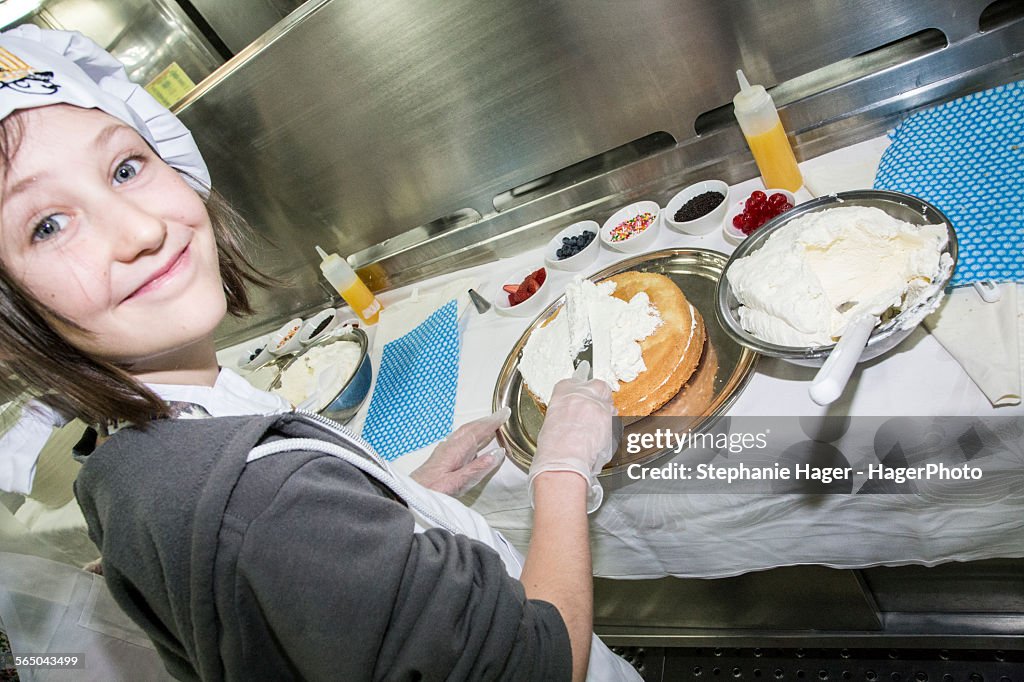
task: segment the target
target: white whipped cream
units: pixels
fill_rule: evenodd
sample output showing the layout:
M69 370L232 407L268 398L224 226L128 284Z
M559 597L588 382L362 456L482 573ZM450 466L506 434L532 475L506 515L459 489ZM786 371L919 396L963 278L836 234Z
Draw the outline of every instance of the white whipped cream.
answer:
M765 341L790 346L814 346L835 343L851 321L865 313L879 319L888 309L906 310L929 297L950 271L953 259L943 250L948 240L946 225L915 225L893 218L878 207L841 207L802 215L774 233L759 250L733 263L726 276L740 305L738 312L742 327ZM938 296L933 304L900 321L901 328L915 324L938 304Z
M628 303L612 296L616 286L614 282L607 281L597 284L577 277L566 287L566 304L561 313L548 324L533 331L523 349L518 368L527 387L546 404L550 401L554 384L573 375L575 358L589 343L592 348L593 378L603 379L615 390L619 390L619 383L632 381L646 369L639 343L653 333L661 323L660 316L645 292L638 292Z
M328 406L340 389L358 369L362 355L361 346L355 341L336 341L310 347L280 375L280 387L272 390L294 405L318 412Z

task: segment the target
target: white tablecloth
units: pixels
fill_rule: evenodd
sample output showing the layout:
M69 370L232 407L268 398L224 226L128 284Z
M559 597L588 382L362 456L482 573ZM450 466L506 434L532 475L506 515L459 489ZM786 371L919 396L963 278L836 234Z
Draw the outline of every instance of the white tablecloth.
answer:
M607 491L604 504L591 520L595 575L635 579L668 575L718 577L777 566L814 563L837 567L936 563L996 557L1024 557L1024 486L989 477L992 489L977 495L931 494L813 494L737 495L633 494L634 488ZM897 349L857 368L843 397L827 410L811 402L806 390L815 370L762 357L752 379L727 414L734 417L843 415L864 416L910 416L977 415L985 417L1024 417L1021 405L994 407L954 358L921 327ZM456 425L489 413L499 369L509 351L532 319L502 317L493 310L480 316L470 311L463 339ZM471 505L523 550L529 542L531 514L525 488L526 475L508 460L493 477L471 494ZM849 182L852 177L869 180L886 141L881 138L803 163L806 175L832 191L868 186ZM477 290L487 296L510 273L543 261L539 249L520 256L418 284L422 291L462 277L480 282ZM731 252L720 231L696 238L663 229L652 249L692 247ZM602 269L627 256L604 249L585 275ZM411 471L429 454L429 447L396 460L398 467ZM736 199L760 186L759 178L732 187ZM851 436L841 442L842 451L877 448L876 442L849 443ZM387 293L384 300L400 300L407 291ZM550 270L557 285L570 276Z

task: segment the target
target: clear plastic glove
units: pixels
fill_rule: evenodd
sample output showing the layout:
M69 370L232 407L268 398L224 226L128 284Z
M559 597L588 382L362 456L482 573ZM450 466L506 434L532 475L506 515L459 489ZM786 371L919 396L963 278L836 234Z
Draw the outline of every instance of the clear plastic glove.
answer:
M533 498L533 482L540 473L555 471L572 471L587 479L589 489L587 503L587 513L595 512L603 499L603 489L597 479L597 474L613 455L616 447L613 424L614 411L611 388L602 380L588 380L589 363L583 361L577 369L573 378L562 380L556 384L537 441L537 448L529 472L529 484L531 503Z
M437 446L427 461L412 473L411 477L424 487L453 496L460 496L478 483L501 463L506 453L503 447L495 447L481 454L481 450L495 438L497 430L506 422L512 412L508 407L504 407L496 413L464 424Z

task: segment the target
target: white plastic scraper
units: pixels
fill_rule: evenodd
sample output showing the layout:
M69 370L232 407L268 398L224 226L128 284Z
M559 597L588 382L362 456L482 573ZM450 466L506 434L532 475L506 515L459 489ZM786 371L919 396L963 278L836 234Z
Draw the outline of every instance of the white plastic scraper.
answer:
M868 314L864 314L851 321L811 383L809 394L814 402L823 406L831 404L841 396L856 364L859 360L870 335L877 322L876 318Z

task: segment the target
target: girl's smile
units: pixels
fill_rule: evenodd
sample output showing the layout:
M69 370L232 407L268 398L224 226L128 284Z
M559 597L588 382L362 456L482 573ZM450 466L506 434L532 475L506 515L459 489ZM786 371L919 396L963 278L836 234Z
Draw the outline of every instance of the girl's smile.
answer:
M173 254L166 265L161 267L149 277L137 288L124 298L123 302L131 300L151 292L156 292L172 281L178 275L183 273L190 264L188 245L175 255Z

